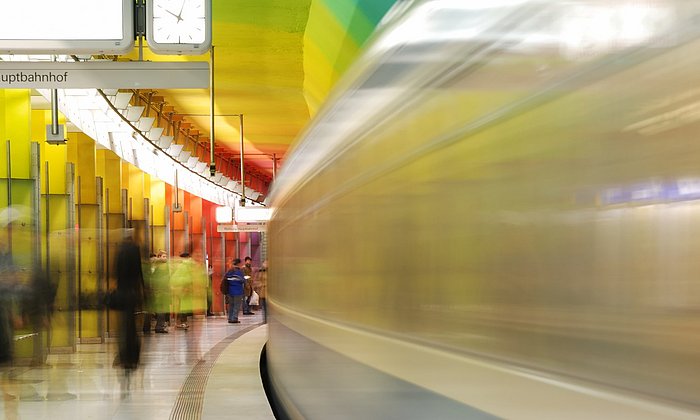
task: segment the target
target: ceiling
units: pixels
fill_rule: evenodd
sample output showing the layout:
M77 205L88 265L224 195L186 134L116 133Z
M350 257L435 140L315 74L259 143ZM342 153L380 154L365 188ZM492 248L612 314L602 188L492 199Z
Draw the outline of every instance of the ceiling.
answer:
M245 167L268 183L272 180L274 155L278 160L277 168L284 165L284 157L291 145L314 114L339 78L349 66L386 12L396 0L236 0L213 0L213 26L215 101L215 141L217 146L232 159L239 159L240 148L239 117L230 114L243 114ZM205 89L194 90L164 90L157 92L180 114L203 114L206 116L184 116L206 138L210 133L210 102L209 91ZM191 60L209 60L209 55L184 57L151 55L146 49L143 58L156 61Z

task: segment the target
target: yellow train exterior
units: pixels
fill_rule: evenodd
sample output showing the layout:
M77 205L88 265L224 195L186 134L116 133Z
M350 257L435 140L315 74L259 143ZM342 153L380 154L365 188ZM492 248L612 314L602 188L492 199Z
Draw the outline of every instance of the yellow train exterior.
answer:
M271 199L275 212L269 227L270 258L269 297L271 320L267 355L273 385L290 418L622 418L697 417L700 413L700 207L700 1L460 1L434 0L399 2L357 63L301 138L278 179Z

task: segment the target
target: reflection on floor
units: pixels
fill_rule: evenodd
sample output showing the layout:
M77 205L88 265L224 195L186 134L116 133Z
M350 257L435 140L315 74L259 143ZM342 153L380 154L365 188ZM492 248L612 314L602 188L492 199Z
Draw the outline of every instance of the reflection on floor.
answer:
M191 320L189 330L171 328L168 334L150 334L142 336L142 365L131 378L128 392L123 391L125 382L120 368L112 366L117 350L116 342L80 345L77 354L53 354L48 357L47 365L42 367L15 367L10 374L11 378L4 400L0 417L7 418L12 416L14 409L8 413L5 409L15 407L19 419L168 419L186 381L196 365L206 363L211 366L219 354L226 346L215 346L232 335L251 328L262 322L262 315L241 316L242 324L229 324L225 317L214 317Z

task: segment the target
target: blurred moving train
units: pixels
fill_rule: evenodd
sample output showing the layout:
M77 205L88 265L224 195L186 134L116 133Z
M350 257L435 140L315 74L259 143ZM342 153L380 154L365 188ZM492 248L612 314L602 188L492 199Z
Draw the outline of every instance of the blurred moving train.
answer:
M315 419L344 418L677 418L700 417L700 139L700 1L555 0L427 0L397 2L364 52L302 136L279 176L270 200L275 210L270 226L270 336L266 353L272 384L287 417Z

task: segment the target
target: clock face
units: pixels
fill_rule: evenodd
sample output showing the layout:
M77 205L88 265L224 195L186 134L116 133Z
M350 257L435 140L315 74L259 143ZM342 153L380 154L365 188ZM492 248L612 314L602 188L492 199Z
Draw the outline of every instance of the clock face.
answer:
M161 44L203 44L207 39L207 13L206 0L151 0L152 4L152 41Z

